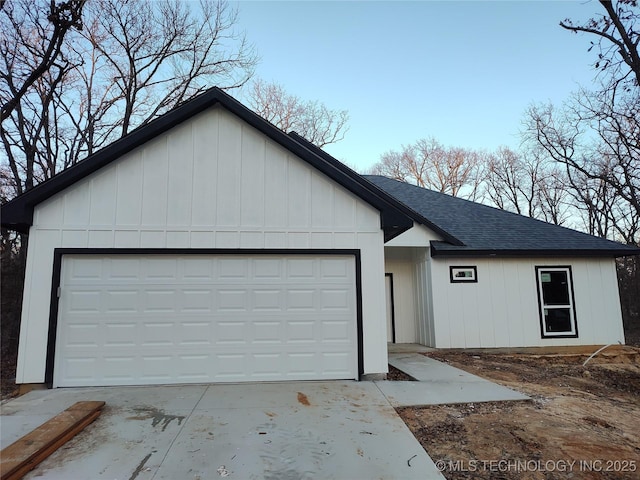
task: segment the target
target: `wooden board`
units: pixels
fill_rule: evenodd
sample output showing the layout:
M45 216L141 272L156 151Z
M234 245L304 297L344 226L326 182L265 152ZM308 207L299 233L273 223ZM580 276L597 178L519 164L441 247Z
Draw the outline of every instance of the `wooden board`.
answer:
M0 480L16 480L21 478L97 418L106 402L98 401L83 401L76 403L4 449L0 453Z

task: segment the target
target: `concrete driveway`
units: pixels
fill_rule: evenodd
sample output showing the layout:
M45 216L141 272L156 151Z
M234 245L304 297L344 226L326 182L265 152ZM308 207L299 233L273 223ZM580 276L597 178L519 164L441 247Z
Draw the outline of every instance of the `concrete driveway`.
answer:
M105 478L110 480L177 479L304 479L443 479L434 464L374 382L295 382L254 384L138 387L82 388L34 391L1 406L2 449L73 403L83 400L101 400L107 402L102 414L97 420L25 477L72 480Z

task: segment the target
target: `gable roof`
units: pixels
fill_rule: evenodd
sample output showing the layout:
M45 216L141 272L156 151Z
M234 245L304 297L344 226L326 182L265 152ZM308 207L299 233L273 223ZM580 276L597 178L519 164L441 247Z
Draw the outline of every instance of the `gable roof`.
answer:
M358 175L347 172L344 165L329 155L319 155L265 120L217 87L214 87L175 108L158 118L134 130L130 133L30 190L1 206L1 222L3 227L27 234L33 222L33 214L35 206L45 200L105 166L141 145L214 105L220 105L350 191L381 212L381 226L384 232L385 241L389 240L412 227L414 222L404 209L398 207L399 202Z
M380 211L385 242L411 228L415 220L440 235L445 241L431 242L431 256L469 256L473 255L536 256L564 255L571 256L611 256L640 255L640 249L494 208L380 176L362 176L319 148L293 132L288 135L253 112L219 88L214 87L188 101L149 123L134 130L127 135L1 206L1 219L3 227L26 233L32 224L35 206L136 148L214 105L220 105L336 182Z
M431 242L431 256L477 256L481 255L502 256L609 256L640 255L640 248L626 245L499 209L430 190L382 176L364 176L370 181L402 202L415 212L413 219L422 224L421 218L428 218L432 223L460 240L463 245L456 245L446 242Z

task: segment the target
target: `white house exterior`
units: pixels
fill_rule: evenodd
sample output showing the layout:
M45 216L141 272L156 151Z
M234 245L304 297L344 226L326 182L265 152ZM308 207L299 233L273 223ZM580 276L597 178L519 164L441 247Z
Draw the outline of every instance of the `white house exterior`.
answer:
M535 258L452 258L439 259L430 257L427 247L385 247L385 272L393 278L393 320L395 331L388 337L398 343L417 343L438 348L482 348L593 345L625 342L614 258L545 257ZM540 300L535 268L542 269L570 268L573 284L573 302L577 335L541 336ZM457 266L476 266L477 282L451 283L450 268ZM401 242L403 235L391 242Z
M49 383L55 386L104 385L264 380L358 378L387 371L384 287L384 231L379 208L350 191L239 117L247 113L224 94L216 90L213 104L97 168L32 206L17 374L17 383ZM256 123L272 134L274 127ZM292 141L280 131L282 142ZM4 210L3 223L12 214Z
M524 259L510 258L493 259L481 258L466 258L464 264L477 266L478 283L451 283L449 267L460 264L459 259L432 260L430 264L432 279L431 300L435 334L434 345L440 348L468 348L573 345L592 345L624 342L624 336L615 264L612 258L583 259L578 258L541 258ZM536 268L570 268L573 281L573 304L577 329L576 335L542 336Z
M597 345L625 342L614 256L638 254L639 250L578 232L381 177L366 177L371 181L412 208L416 222L431 222L459 240L458 244L443 241L442 235L419 223L410 230L387 242L385 246L385 273L392 278L393 292L386 296L394 301L388 315L388 337L397 342L417 343L438 348L480 348Z
M445 244L464 246L448 230L415 214L415 209L296 136L282 133L215 88L3 206L3 226L29 233L29 238L16 383L61 386L126 385L324 379L359 379L387 372L387 342L414 343L447 348L590 344L624 341L613 256L530 258L455 257L456 252L433 253ZM571 280L572 305L540 306L539 278L552 282L566 277ZM571 335L541 335L540 312L548 308L565 329L567 314L571 313ZM475 279L452 283L451 267L474 266Z

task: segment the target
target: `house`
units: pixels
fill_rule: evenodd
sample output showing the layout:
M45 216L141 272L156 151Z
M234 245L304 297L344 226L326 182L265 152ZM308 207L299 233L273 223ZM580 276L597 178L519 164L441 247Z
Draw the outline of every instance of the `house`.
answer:
M385 270L405 297L400 303L395 302L395 335L398 342L413 342L443 348L523 347L625 343L614 257L640 254L639 249L491 207L382 177L367 177L370 181L408 206L415 212L412 216L418 226L385 243ZM426 219L450 236L434 235ZM418 230L427 238L415 241Z
M414 342L437 347L478 347L595 344L623 341L614 257L640 253L637 249L383 178L359 175L295 134L285 134L215 87L2 206L2 226L29 234L17 375L17 384L46 384L53 387L368 378L387 372L387 342Z

